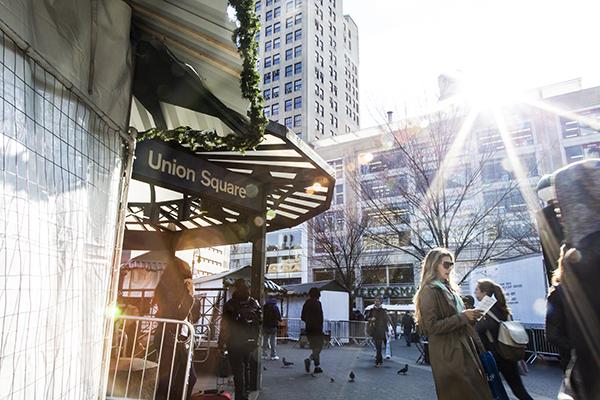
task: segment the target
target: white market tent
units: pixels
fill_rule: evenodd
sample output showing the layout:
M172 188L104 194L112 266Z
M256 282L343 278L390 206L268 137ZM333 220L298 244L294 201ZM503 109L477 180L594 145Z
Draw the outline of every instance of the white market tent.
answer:
M405 312L414 312L415 310L415 305L411 303L412 304L382 304L382 306L386 311ZM374 307L373 303L365 308L365 311L369 311Z
M291 285L285 285L284 287L287 291L286 299L282 313L288 318L300 318L303 304L308 297L308 292L313 287L317 287L321 292L321 296L320 300L323 308L324 319L332 321L349 320L349 295L343 287L333 279L326 281L322 281Z

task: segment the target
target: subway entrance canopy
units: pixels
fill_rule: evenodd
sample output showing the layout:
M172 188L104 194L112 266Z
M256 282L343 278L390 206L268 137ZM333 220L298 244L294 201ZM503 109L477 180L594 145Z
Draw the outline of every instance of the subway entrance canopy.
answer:
M206 151L156 139L138 141L128 199L123 248L134 250L177 250L263 240L266 232L295 226L329 209L335 180L331 169L310 147L284 126L270 121L261 143L253 150L242 153L234 151ZM244 135L251 127L244 114L248 106L247 100L242 98L239 87L240 60L231 40L231 31L219 29L219 24L211 22L210 13L183 13L182 8L163 4L159 10L151 1L134 1L133 6L137 41L130 125L141 132L151 128L171 129L186 125L197 131L212 131L220 135Z

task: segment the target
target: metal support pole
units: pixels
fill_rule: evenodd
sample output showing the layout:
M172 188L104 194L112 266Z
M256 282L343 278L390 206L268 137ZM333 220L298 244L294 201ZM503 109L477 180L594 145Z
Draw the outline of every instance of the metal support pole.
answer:
M263 303L264 283L264 277L266 261L266 196L263 200L263 211L262 215L257 215L250 223L252 226L252 260L251 283L251 296L258 301L261 307ZM254 355L251 359L250 366L250 390L258 390L261 388L262 374L261 356L262 352L262 329L259 329L258 341L258 345Z

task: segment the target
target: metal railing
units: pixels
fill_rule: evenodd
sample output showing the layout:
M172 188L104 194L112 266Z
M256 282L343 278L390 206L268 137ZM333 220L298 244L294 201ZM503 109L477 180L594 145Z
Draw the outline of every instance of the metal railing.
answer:
M527 346L526 352L530 353L529 357L525 360L529 364L533 364L536 360L536 359L544 356L559 357L559 352L557 347L552 345L547 341L545 329L542 327L525 327L529 337L529 342Z
M346 343L354 343L367 345L371 342L371 338L367 333L367 321L357 321L341 320L335 321L325 320L323 324L323 331L330 333L331 337L330 344L333 345L342 346ZM291 340L299 341L305 323L298 318L284 318L285 323L282 325L286 328L280 328L278 332L278 339Z
M185 399L193 354L194 326L186 321L158 318L128 316L124 315L115 318L115 330L110 361L110 370L107 394L107 399L115 398L142 399L170 398L172 394Z

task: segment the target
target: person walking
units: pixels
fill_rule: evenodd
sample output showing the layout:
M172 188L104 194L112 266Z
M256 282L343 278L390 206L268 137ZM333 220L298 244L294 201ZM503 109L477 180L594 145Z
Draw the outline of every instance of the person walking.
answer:
M251 359L258 346L258 339L262 316L261 308L258 302L250 296L249 290L243 278L235 281L232 297L224 306L218 343L219 349L226 349L229 361L234 378L235 400L247 400L249 390L252 385L250 381L250 367Z
M314 362L314 368L313 373L317 374L323 372L320 366L320 355L323 345L323 322L324 320L322 306L319 300L320 296L320 289L313 287L308 291L309 298L305 302L302 309L301 318L305 323L305 330L311 351L311 355L304 360L306 373L310 372L311 361Z
M186 370L188 366L188 351L180 341L183 337L187 338L194 333L188 331L187 327L173 323L159 323L154 335L154 346L157 350L157 359L159 359L158 380L156 399L182 399ZM200 312L199 303L195 303L191 269L186 262L172 255L167 264L156 288L153 303L157 305L156 317L183 321L187 319L193 323L198 320ZM186 397L186 399L190 399L193 388L197 379L190 359Z
M412 337L413 332L415 325L414 318L409 314L411 313L405 312L402 318L403 333L406 343L407 347L411 347Z
M445 248L434 248L428 252L422 264L420 286L415 296L416 320L419 327L428 337L429 345L429 357L438 399L445 400L463 399L468 400L492 400L492 395L479 356L482 344L472 325L482 314L480 310L465 310L456 285L449 277L454 264L453 254Z
M491 280L487 279L481 279L477 281L477 285L474 293L477 300L481 301L486 295L495 298L496 302L484 317L478 321L475 326L485 348L493 354L500 372L510 387L514 395L520 400L533 400L524 386L520 375L517 361L512 361L502 358L495 348L494 344L497 340L500 326L500 322L496 321L493 317L501 321L507 321L511 315L506 303L505 295L502 288L498 284Z
M383 364L382 348L387 342L387 332L390 321L389 317L386 311L382 306L382 299L376 296L369 323L372 327L371 332L370 332L375 344L376 350L376 354L375 367L378 368Z
M269 296L263 308L263 321L262 325L263 339L262 353L263 359L267 359L267 352L270 351L270 360L278 360L276 347L277 343L277 333L279 324L282 320L281 313L276 300L273 296Z

